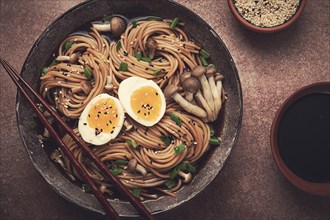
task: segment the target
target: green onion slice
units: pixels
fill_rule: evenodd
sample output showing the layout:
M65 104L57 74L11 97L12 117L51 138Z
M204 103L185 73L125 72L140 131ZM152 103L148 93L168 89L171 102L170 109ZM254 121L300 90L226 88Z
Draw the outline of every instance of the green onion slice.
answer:
M170 189L172 188L177 184L173 181L175 180L170 179L172 180L168 180L165 184L169 190Z
M177 155L179 154L186 149L185 145L183 144L181 144L177 146L174 148L174 154Z
M216 69L216 66L213 64L208 64L207 67Z
M137 188L136 188L132 190L134 196L138 198L140 197L141 193L141 189Z
M141 60L147 62L151 62L151 59L148 57L141 57L140 61Z
M116 168L114 169L112 169L111 172L112 174L117 175L121 174L123 171L123 170Z
M72 41L68 41L66 42L65 43L65 49L68 50L72 47L73 43Z
M119 71L127 71L128 69L128 64L124 62L121 62L119 67Z
M159 17L149 17L148 19L147 17L147 21L158 21L163 19Z
M137 52L134 56L138 61L140 61L142 57L142 56L141 52Z
M171 24L170 23L170 28L173 29L174 29L179 21L179 18L175 18L175 20L174 18Z
M203 66L207 66L208 64L206 60L203 56L200 56L201 61L203 65Z
M85 184L82 184L82 187L83 191L87 193L91 192L91 187L90 189L89 185Z
M153 75L156 75L163 71L165 69L159 69L155 70Z
M126 142L131 146L129 147L135 148L139 147L138 146L137 142L133 139L129 140Z
M41 77L42 76L43 76L48 72L49 68L46 68L46 67L42 69Z
M220 145L221 141L221 139L219 138L210 138L209 140L209 144L212 145Z
M122 165L126 166L128 163L128 161L126 160L121 160L119 159L113 162L117 165Z
M179 116L178 117L175 113L171 112L170 114L170 118L174 121L175 121L177 125L181 126L182 122Z
M57 65L59 63L55 58L50 65L51 66Z
M89 67L85 67L84 70L85 76L89 79L91 79L92 75L92 71Z
M31 121L29 124L30 128L35 129L37 126L35 122Z
M176 167L175 167L170 174L170 178L169 176L170 179L174 179L177 175L179 171L180 170Z
M214 130L213 126L212 125L208 125L210 130L210 137L214 136L215 131Z
M206 59L210 57L210 54L206 51L203 49L202 48L199 52L200 55Z
M116 51L118 52L122 47L121 41L119 40L116 45Z
M166 146L169 146L170 145L172 141L171 137L163 135L159 138L162 139L160 140L164 142Z
M139 21L135 20L132 22L133 27L136 28L138 24L137 22Z
M103 22L105 22L110 21L113 17L113 15L108 15L110 16L107 16L103 18Z
M183 163L185 164L185 168L188 172L195 173L196 173L197 170L196 170L195 166L194 166L189 163Z

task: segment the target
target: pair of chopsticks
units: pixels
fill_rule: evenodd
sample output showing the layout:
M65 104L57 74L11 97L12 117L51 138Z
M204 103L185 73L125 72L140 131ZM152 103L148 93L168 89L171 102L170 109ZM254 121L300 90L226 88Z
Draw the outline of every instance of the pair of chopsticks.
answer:
M106 212L114 219L121 219L116 211L110 204L107 199L93 182L92 180L79 162L75 158L67 146L63 142L57 133L52 126L45 117L28 94L27 91L31 93L44 107L50 114L64 129L73 139L84 151L101 171L105 176L113 185L132 205L144 218L149 219L155 219L151 214L141 202L138 198L133 195L121 182L117 177L113 175L106 165L98 158L94 154L90 148L78 137L77 137L73 131L61 118L46 102L38 93L34 91L31 87L17 72L6 60L0 58L0 62L16 85L22 94L27 100L30 105L36 113L43 123L48 130L50 134L55 140L60 148L71 162L83 180L88 184L95 196L98 200L103 206ZM24 86L26 89L25 91Z

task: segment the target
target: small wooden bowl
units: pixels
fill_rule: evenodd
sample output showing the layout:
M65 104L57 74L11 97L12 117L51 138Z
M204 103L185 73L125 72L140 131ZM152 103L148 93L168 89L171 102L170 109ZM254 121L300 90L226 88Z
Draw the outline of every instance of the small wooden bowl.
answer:
M242 16L238 11L236 7L235 8L234 0L228 0L228 4L231 11L234 16L238 21L239 23L248 29L259 33L272 33L276 32L281 31L287 28L292 24L299 18L303 11L307 0L300 0L300 2L297 10L295 14L287 21L280 25L272 27L261 27L253 24L248 21L242 17Z
M330 182L324 183L320 183L307 181L303 179L298 176L288 168L281 155L279 150L278 141L278 132L279 126L284 115L287 110L297 101L303 97L311 94L318 93L330 93L330 82L320 82L322 83L317 83L306 86L298 90L288 97L279 109L276 114L271 127L270 137L271 145L271 150L275 161L280 170L285 177L294 185L304 191L314 195L325 196L330 196Z

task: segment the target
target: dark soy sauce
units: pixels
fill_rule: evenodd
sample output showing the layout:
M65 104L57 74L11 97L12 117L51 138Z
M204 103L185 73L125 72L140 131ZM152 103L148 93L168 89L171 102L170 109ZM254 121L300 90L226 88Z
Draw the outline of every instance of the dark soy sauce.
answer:
M330 112L330 94L322 93L315 93L303 97L291 105L284 114L280 123L277 137L279 152L289 169L302 179L312 182L325 183L330 181L330 120L329 116Z

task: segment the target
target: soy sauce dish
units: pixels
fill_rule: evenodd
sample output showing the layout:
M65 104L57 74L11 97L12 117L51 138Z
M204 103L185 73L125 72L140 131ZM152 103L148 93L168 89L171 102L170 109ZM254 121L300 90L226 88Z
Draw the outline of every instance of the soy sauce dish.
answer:
M305 86L294 93L285 101L277 112L271 128L271 148L275 161L283 175L294 185L304 191L314 195L326 196L330 196L330 103L330 82L322 82Z

